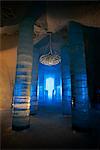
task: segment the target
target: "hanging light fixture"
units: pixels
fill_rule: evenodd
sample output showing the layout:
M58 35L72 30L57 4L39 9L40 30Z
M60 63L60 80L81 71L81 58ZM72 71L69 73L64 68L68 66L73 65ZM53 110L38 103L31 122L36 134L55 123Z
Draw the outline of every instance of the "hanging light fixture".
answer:
M61 62L61 57L58 55L53 53L51 43L51 36L52 32L47 32L49 35L49 43L50 41L49 46L49 53L41 56L39 60L40 62L41 63L45 65L46 65L50 66L55 65Z

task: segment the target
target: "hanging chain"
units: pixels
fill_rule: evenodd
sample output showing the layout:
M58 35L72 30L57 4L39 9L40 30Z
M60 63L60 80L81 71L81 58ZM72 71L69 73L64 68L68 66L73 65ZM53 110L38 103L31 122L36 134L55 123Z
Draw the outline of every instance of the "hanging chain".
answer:
M52 55L53 52L52 51L51 38L51 36L52 32L47 32L49 35L49 46L50 54Z
M52 55L52 50L51 39L51 32L50 34L50 52Z

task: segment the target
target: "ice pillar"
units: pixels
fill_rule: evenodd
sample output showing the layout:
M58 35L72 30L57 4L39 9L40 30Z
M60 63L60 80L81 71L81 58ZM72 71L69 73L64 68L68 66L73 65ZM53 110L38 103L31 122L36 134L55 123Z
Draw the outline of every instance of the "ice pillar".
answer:
M17 57L16 74L15 83L14 87L13 98L13 126L19 127L19 128L25 126L25 121L26 123L26 125L29 121L30 107L30 86L31 82L32 66L32 61L33 43L33 38L32 40L33 32L33 22L31 17L30 17L23 20L20 25L19 38L19 42L17 52ZM19 123L20 121L20 126L19 125L18 121Z
M30 114L32 114L32 115L37 113L38 107L37 91L38 89L38 72L39 58L39 50L35 49L33 51L33 55L32 70L32 75L31 88L31 92L30 107Z
M71 115L71 84L70 69L70 62L68 50L69 52L68 48L69 49L68 45L67 44L66 46L62 48L61 53L62 58L62 62L61 67L62 65L61 69L62 67L62 104L63 114L66 115Z
M89 118L89 99L88 94L87 79L86 64L85 55L84 42L83 37L83 33L82 28L80 24L74 22L70 22L69 26L69 30L68 34L69 38L70 51L71 67L71 80L72 98L72 104L73 111L72 109L72 114L73 120L72 118L73 126L76 127L82 128L84 129L88 128Z

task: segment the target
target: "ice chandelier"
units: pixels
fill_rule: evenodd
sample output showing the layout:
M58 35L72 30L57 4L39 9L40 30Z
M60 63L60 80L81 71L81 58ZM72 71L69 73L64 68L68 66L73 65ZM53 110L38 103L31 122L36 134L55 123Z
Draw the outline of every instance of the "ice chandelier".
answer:
M49 40L50 44L49 47L50 45L49 49L49 53L41 56L39 60L40 62L41 63L45 65L46 65L50 66L55 65L61 62L61 57L58 55L53 53L51 43L51 32L46 32L48 33L50 37L50 42Z

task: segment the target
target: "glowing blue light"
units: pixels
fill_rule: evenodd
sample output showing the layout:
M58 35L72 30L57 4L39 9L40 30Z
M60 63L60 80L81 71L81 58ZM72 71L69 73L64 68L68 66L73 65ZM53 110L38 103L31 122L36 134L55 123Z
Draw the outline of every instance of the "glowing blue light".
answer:
M52 95L54 88L54 79L52 78L47 78L46 81L46 90L48 90L48 96L51 100L52 99Z
M62 97L62 86L61 73L60 68L61 70L60 64L59 64L54 67L55 66L49 66L51 67L41 64L39 64L39 68L38 81L38 92L37 90L38 101L39 107L48 105L56 106L61 105Z

